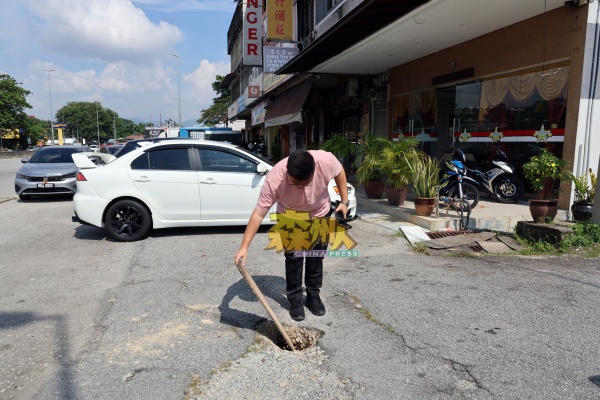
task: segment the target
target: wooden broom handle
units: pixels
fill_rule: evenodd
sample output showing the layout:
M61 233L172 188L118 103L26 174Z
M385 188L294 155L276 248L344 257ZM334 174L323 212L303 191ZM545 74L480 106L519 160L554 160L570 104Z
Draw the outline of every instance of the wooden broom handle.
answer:
M290 338L281 324L278 318L269 305L266 300L264 296L244 265L242 265L242 258L240 258L236 265L238 269L249 285L254 293L258 298L261 303L266 310L269 315L274 322L279 331L285 340L291 351L295 351L295 348Z

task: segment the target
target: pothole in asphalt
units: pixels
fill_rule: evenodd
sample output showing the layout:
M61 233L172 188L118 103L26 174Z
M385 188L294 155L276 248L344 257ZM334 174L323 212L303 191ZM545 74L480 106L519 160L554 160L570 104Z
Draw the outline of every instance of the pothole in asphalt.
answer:
M295 350L301 351L317 345L318 341L325 333L317 328L292 326L283 324L283 327L294 346ZM277 346L284 350L291 350L275 324L271 321L266 320L258 323L255 328L257 332L270 340Z

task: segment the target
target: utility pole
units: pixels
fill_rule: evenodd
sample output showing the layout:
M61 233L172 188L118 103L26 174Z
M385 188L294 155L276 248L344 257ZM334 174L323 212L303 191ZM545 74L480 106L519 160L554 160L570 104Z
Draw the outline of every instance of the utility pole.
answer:
M180 58L179 56L175 54L170 54L173 56L177 58L178 64L178 105L179 123L179 127L181 127L181 99L180 80Z
M50 115L51 129L52 145L54 145L54 134L53 119L52 104L51 91L50 76L50 72L54 72L56 70L50 69L44 69L48 74L49 91L50 109Z
M97 120L97 136L98 144L97 142L98 148L100 145L100 138L99 125L98 108L98 103L96 100L96 104Z
M116 113L113 113L114 118L113 123L114 139L115 143L113 144L116 144Z

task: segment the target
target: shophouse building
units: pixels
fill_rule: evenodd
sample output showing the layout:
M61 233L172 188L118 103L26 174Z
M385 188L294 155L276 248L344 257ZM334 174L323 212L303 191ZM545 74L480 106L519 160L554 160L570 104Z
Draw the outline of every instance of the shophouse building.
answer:
M227 80L234 95L229 117L247 118L248 134L262 137L270 147L275 142L283 157L298 148L315 148L334 132L341 132L351 141L359 143L367 132L392 139L402 136L416 136L423 150L440 159L454 145L458 145L480 162L488 160L495 148L504 149L518 169L541 145L569 161L571 169L578 175L590 168L597 172L600 153L600 119L596 105L600 31L598 0L477 0L330 0L257 0L262 20L262 64L247 65L243 62L245 6L252 1L239 2L228 36L228 46L232 59L232 71ZM571 184L565 184L560 197L560 208L567 208L572 200ZM256 97L247 97L249 86Z

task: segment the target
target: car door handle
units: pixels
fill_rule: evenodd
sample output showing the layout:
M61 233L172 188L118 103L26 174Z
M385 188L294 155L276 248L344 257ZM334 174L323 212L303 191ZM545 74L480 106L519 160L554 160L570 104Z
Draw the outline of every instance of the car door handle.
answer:
M200 181L200 183L207 184L215 184L218 182L212 179L213 178L209 178L206 180Z
M151 180L145 176L143 176L138 179L134 179L134 181L139 182L148 182Z

